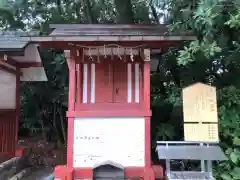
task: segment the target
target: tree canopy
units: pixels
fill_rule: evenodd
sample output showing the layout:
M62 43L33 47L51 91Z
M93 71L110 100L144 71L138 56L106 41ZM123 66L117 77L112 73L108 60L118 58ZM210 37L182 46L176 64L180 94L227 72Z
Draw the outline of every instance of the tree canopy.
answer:
M193 31L198 40L186 43L180 48L170 48L167 53L157 55L158 61L158 67L151 75L151 107L153 112L152 121L152 146L158 140L179 140L183 139L182 116L182 107L181 92L182 88L195 82L203 82L218 87L218 98L221 144L225 152L229 156L229 161L217 164L215 168L217 179L230 180L240 179L240 96L238 75L240 71L240 0L153 0L148 1L138 0L41 0L1 0L0 5L0 24L2 29L39 30L43 34L48 32L48 24L53 23L102 23L111 24L115 23L130 24L134 23L145 24L154 24L167 23L170 31L181 33L185 31ZM68 78L67 66L62 53L50 50L40 50L49 82L40 83L22 84L22 115L20 129L28 129L32 132L38 132L53 131L58 140L63 144L66 140L66 128L65 113L67 104Z

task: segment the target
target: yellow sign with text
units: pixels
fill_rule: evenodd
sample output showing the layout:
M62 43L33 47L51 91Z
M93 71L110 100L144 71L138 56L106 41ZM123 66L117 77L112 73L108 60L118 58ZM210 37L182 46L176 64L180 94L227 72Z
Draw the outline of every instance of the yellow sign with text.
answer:
M184 118L184 122L218 122L217 110L216 89L216 88L211 86L200 83L195 84L187 87L183 89L183 106Z
M195 84L187 87L183 89L183 104L184 126L184 135L185 141L195 141L214 142L219 142L218 127L217 102L216 95L216 88L209 85L204 84L200 83Z

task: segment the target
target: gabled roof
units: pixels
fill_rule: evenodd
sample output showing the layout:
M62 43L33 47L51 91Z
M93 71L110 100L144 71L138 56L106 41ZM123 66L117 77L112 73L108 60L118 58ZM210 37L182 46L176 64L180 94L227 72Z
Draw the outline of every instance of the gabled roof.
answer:
M51 33L50 32L50 36L70 36L68 35L76 36L92 36L90 35L97 36L95 35L104 36L108 36L110 35L115 36L120 36L124 35L129 36L193 36L192 34L184 32L185 33L179 34L173 34L169 32L167 26L162 24L163 25L121 25L111 24L113 25L105 24L53 24L49 27L55 30Z
M181 34L173 34L169 32L166 25L122 25L92 24L54 24L49 26L54 30L49 34L50 37L54 37L55 40L61 37L64 42L67 38L72 41L157 41L162 40L171 41L175 41L192 40L196 37L186 31Z
M47 77L46 76L45 71L42 65L42 60L39 54L38 47L37 43L32 43L28 40L21 37L26 36L34 35L34 33L18 32L10 32L6 31L4 32L0 32L0 57L5 57L0 60L2 66L6 66L9 70L14 72L16 69L15 65L19 65L21 68L22 75L21 77L21 81L47 81ZM11 61L10 65L9 61Z
M116 43L127 46L130 42L132 46L137 46L140 44L144 44L144 48L167 48L171 46L176 45L184 41L195 40L196 38L194 35L188 32L183 32L179 34L174 34L169 32L166 25L128 25L90 24L54 24L49 27L53 29L49 35L41 36L37 35L37 33L27 32L15 33L14 36L17 36L19 41L21 41L20 45L14 44L17 53L17 47L21 49L24 45L24 42L33 43L43 43L48 47L52 47L59 48L59 42L62 42L61 47L64 46L66 47L70 44L82 43L88 46L89 44L93 45L100 45L107 44ZM6 33L0 33L0 39L6 35ZM6 47L3 48L6 49ZM11 49L8 50L11 51Z

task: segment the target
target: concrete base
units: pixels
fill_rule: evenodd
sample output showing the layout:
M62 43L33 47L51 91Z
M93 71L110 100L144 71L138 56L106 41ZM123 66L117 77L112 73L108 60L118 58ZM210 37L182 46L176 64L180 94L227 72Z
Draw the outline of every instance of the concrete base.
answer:
M67 166L56 166L55 171L55 180L89 180L93 179L88 177L92 176L88 173L87 178L79 177L79 169L78 172L74 172L74 169L66 167ZM145 168L144 173L142 174L136 174L134 178L135 179L153 180L156 179L163 179L163 170L161 166L157 165L151 165L153 166L149 168ZM73 177L75 173L78 173L78 178ZM81 172L81 175L83 175L82 173L86 173L86 170L82 171L84 172ZM128 179L132 179L130 178L125 178ZM85 175L86 177L86 174Z
M21 170L25 168L27 163L26 164L26 160L22 157L15 157L13 158L12 158L0 164L0 178L1 180L4 179L9 179L13 176L21 171Z
M27 168L25 169L24 169L20 172L16 174L12 177L8 180L20 180L25 177L29 175L31 173L32 169L33 168Z
M24 177L24 180L53 180L54 178L53 173L53 169L49 167L44 167L40 168L34 168L28 176Z
M91 179L78 179L74 178L73 180L93 180ZM64 179L58 178L54 178L54 180L62 180Z
M75 178L72 180L93 180L91 179L81 179ZM54 180L62 180L64 179L58 178L54 178ZM133 179L124 179L127 180L133 180ZM135 178L134 180L137 180ZM140 177L139 180L141 179Z

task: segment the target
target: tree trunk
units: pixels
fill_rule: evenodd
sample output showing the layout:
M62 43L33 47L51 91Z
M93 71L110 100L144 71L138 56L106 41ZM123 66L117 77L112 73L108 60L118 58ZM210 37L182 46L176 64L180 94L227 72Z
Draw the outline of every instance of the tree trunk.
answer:
M154 19L156 24L159 24L160 20L159 21L159 17L155 8L152 3L150 6L152 13Z
M132 8L131 0L114 0L115 5L116 7L117 15L116 20L117 18L116 22L119 24L133 24L134 22L134 18Z
M59 113L61 124L62 133L64 142L64 144L65 146L67 142L66 137L66 132L67 134L64 121L65 117L64 119L62 112L62 108L61 107L58 111Z
M41 115L40 123L41 125L41 130L42 138L46 141L47 140L47 136L46 129L44 123L44 117L45 119L44 115Z
M92 15L91 9L91 5L89 0L81 0L82 3L84 16L85 20L88 24L92 24L95 23Z
M60 16L62 14L61 1L62 0L58 0L56 1L57 5L57 8L59 12Z
M54 130L56 134L57 140L57 144L59 148L61 145L61 140L57 126L56 122L57 110L57 106L56 108L57 105L55 101L53 104L54 108L53 117L53 124Z

